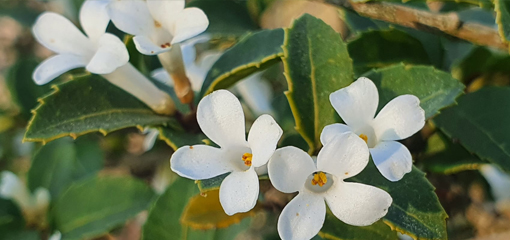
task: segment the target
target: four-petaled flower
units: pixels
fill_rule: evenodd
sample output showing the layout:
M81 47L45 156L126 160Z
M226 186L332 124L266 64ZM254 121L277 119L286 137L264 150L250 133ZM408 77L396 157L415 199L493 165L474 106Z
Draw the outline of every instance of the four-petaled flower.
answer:
M259 192L259 181L255 168L265 165L274 152L283 131L270 115L262 115L255 120L246 139L244 114L240 102L233 94L226 90L218 90L208 95L201 100L197 109L197 120L200 127L206 136L221 148L204 145L184 146L178 149L171 157L171 169L181 176L196 180L209 179L226 173L230 173L223 181L220 186L220 202L225 212L230 215L251 210L256 204Z
M156 55L168 51L173 44L181 42L197 35L206 30L209 24L208 18L202 10L194 7L185 8L185 0L164 1L160 0L120 0L112 1L108 6L109 16L116 27L125 32L136 36L133 39L137 49L140 53L148 55Z
M395 98L382 108L375 118L374 118L379 102L378 90L374 83L368 78L361 77L349 86L332 93L330 96L330 101L336 111L347 125L341 124L334 124L326 126L322 131L320 139L324 145L333 139L334 136L347 132L353 132L366 142L375 164L382 175L390 181L399 181L404 175L412 170L412 157L408 149L402 144L396 141L407 138L420 130L425 125L425 112L420 106L420 101L415 95L402 95Z
M281 239L310 239L318 233L322 227L326 216L326 202L333 214L342 221L348 224L358 226L367 226L385 216L392 202L391 196L386 192L378 188L360 183L344 182L343 180L354 176L361 172L369 162L369 153L363 140L351 133L347 133L336 136L327 143L318 154L316 163L306 152L293 146L277 149L268 164L269 178L276 189L285 193L300 192L283 210L278 221L278 231Z

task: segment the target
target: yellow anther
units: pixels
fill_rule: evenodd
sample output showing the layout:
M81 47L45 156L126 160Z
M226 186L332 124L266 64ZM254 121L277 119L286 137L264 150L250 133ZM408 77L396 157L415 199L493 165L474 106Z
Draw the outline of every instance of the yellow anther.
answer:
M315 173L314 174L312 181L311 180L312 185L317 185L317 184L321 187L327 183L327 178L325 173L320 171Z
M365 141L367 143L368 143L368 139L367 135L363 134L360 134L359 137Z
M254 156L250 153L244 153L242 157L242 161L243 160L245 165L247 166L251 166L252 164L252 156Z

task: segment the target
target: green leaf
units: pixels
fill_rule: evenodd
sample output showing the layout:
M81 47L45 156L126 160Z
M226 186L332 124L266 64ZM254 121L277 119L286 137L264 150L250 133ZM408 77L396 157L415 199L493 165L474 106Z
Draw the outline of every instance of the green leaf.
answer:
M257 29L256 24L251 19L246 6L238 2L232 1L222 1L220 5L217 1L205 0L196 0L189 3L186 7L196 7L202 9L207 16L209 21L209 26L205 32L215 35L220 35L224 36L229 35L240 35L244 34L248 31L251 31Z
M396 29L388 29L390 30L372 31L364 32L356 39L348 43L349 54L352 58L356 75L359 75L373 68L379 68L402 62L408 64L431 64L427 53L420 41L416 39L407 33Z
M266 68L278 62L283 55L283 51L282 47L284 39L284 29L275 29L273 30L265 30L254 33L247 34L235 45L224 53L214 64L209 71L203 83L200 95L204 96L215 90L228 88L245 77L255 72Z
M20 210L16 204L12 201L7 199L0 198L0 233L7 233L12 232L19 231L25 228L25 222L22 214Z
M33 111L33 116L27 128L24 141L39 141L44 143L59 138L66 136L70 136L74 138L87 133L98 131L105 135L109 132L124 128L136 126L155 125L165 123L171 119L166 116L157 115L150 108L128 93L117 87L111 84L101 77L96 75L86 75L75 79L66 83L54 86L55 91L39 100L42 103Z
M346 45L342 40L341 36L324 22L310 15L306 14L294 22L292 27L286 31L283 62L289 89L286 94L296 122L296 129L303 137L308 144L310 153L315 152L321 145L319 139L322 129L327 125L335 122L335 112L329 101L329 94L350 84L353 79L352 61L349 56Z
M226 173L209 179L206 179L197 181L197 185L200 190L200 192L204 193L205 192L214 190L219 189L220 186L222 182L230 173Z
M510 99L510 88L506 87L485 87L478 91L463 96L458 99L458 105L444 110L443 112L434 119L435 124L449 137L456 140L469 151L477 155L482 159L496 164L506 171L510 171L510 126L508 123L510 120L510 105L508 99Z
M447 239L446 224L447 215L441 205L434 191L434 188L426 178L424 173L414 167L412 171L404 176L404 178L397 182L391 182L385 179L379 172L371 160L369 164L359 175L346 180L359 182L380 188L388 192L393 197L393 202L386 215L382 220L394 230L412 236L416 239Z
M320 238L331 240L353 240L366 239L389 240L398 240L397 233L391 230L389 226L385 224L381 220L369 226L361 227L354 226L344 223L337 218L332 214L328 213L326 216L326 219L322 228L319 234Z
M420 100L420 105L425 111L426 118L430 118L436 114L443 108L454 103L457 96L461 95L464 85L454 78L448 73L426 66L407 66L399 64L389 67L373 70L364 75L373 81L377 87L379 92L379 110L395 97L405 94L411 94L417 96Z
M80 138L75 142L68 138L62 138L44 145L35 155L32 161L31 167L28 173L28 187L32 192L39 187L44 187L50 191L52 198L56 199L63 190L73 182L92 175L102 169L104 157L103 152L97 142L91 141L85 138Z
M420 161L426 170L433 172L445 174L453 174L461 171L479 169L482 165L488 163L471 154L463 147L459 144L453 142L441 132L437 132L427 139L427 149L425 152L425 156Z
M498 25L499 33L501 37L505 42L509 42L510 40L510 1L502 0L494 0L494 9L496 13L496 22Z
M153 192L144 182L128 177L96 177L74 184L65 192L61 196L54 205L52 212L56 228L62 233L62 239L80 239L91 238L99 236L120 225L140 212L147 209L151 203L154 196Z
M159 137L160 139L165 141L168 145L174 149L174 151L183 146L189 145L204 144L203 140L207 140L206 136L200 133L193 133L187 132L180 126L178 122L174 121L170 121L167 126L161 126L157 128L160 134Z

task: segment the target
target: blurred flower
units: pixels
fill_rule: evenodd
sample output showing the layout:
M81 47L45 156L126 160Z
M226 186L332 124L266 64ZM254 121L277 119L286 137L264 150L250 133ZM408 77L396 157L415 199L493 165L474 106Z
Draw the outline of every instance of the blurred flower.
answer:
M74 68L84 67L92 73L100 74L113 84L123 89L138 98L158 113L165 114L170 114L174 112L175 108L169 95L160 90L128 62L129 56L124 43L117 37L109 33L105 33L109 20L106 10L106 4L110 1L98 0L88 0L83 5L80 11L80 21L87 36L80 32L69 20L58 14L47 12L39 16L33 28L33 33L35 37L42 45L58 54L42 62L33 73L33 80L40 85L45 84L62 74Z
M148 55L156 55L160 53L168 51L173 44L181 42L197 35L206 30L209 24L207 17L202 10L194 7L185 8L185 0L164 1L158 0L118 0L111 2L108 6L108 13L117 28L129 34L136 35L133 39L137 49L140 53Z
M41 188L41 187L36 189L32 195L29 190L23 182L12 172L5 171L1 173L0 186L0 197L13 200L19 206L23 213L26 222L30 224L39 224L45 221L46 215L50 201L50 195L47 189Z
M255 168L265 165L275 150L283 131L270 115L263 115L256 119L251 128L246 142L244 114L239 100L231 93L226 90L218 90L203 98L198 105L197 114L197 120L200 127L206 136L221 147L220 148L204 145L184 146L178 149L171 157L171 169L181 176L196 180L209 179L226 173L230 173L222 182L220 188L220 202L226 214L230 215L251 210L256 204L259 191L259 181Z
M316 163L307 153L293 146L277 149L268 164L269 177L274 187L278 190L285 193L300 192L297 196L289 202L280 215L278 222L278 231L282 239L310 239L318 233L324 224L326 213L326 202L333 214L342 221L348 224L358 226L368 226L385 216L392 202L391 196L386 192L378 188L360 183L344 182L343 180L354 176L361 172L369 162L369 153L363 140L351 133L345 133L332 138L319 152Z
M146 134L145 138L143 142L143 148L144 152L148 151L153 148L154 145L158 137L159 133L160 132L156 129L152 128L145 128L143 132L145 134Z
M58 231L55 232L50 236L48 240L60 240L62 236L62 234Z
M495 200L498 207L506 207L510 206L510 175L504 172L495 166L494 165L486 164L481 167L480 171L487 181L491 187L491 190Z
M370 79L362 77L349 86L335 92L330 95L330 102L343 120L348 125L340 124L334 124L326 126L321 133L321 142L325 145L335 136L347 132L352 131L366 142L374 162L378 169L384 177L391 181L399 181L404 175L412 170L412 157L408 149L403 145L395 140L406 139L420 130L425 125L425 112L420 106L420 101L415 95L402 95L395 98L382 108L378 115L374 118L378 105L379 99L377 87Z

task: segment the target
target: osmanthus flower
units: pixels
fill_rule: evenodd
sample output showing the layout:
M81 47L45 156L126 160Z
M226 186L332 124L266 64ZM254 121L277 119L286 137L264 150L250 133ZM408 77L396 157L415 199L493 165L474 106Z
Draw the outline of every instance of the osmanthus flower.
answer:
M165 1L159 0L119 0L111 2L108 6L108 12L112 21L118 29L135 36L133 40L139 52L148 55L156 55L168 51L173 44L181 42L197 35L206 30L209 24L208 18L201 9L193 7L185 8L185 0L179 0Z
M263 115L256 119L250 130L246 141L244 114L240 102L233 94L226 90L218 90L208 95L201 100L197 109L197 117L198 123L204 134L221 148L204 145L184 146L178 149L172 156L170 161L171 169L182 177L198 180L207 179L230 172L220 185L220 202L226 214L230 215L251 210L256 204L259 192L259 181L255 168L265 165L274 152L283 131L270 115Z
M278 219L278 231L281 238L285 240L296 239L310 239L318 233L324 224L326 213L326 203L334 215L340 220L348 224L358 226L368 226L385 216L392 202L391 196L386 192L378 188L360 183L346 182L342 180L355 176L365 168L369 160L369 153L363 140L350 132L333 137L319 152L316 162L305 152L293 146L277 149L268 164L268 171L271 182L276 189L285 193L299 192L297 196L286 205Z
M37 188L32 194L23 182L13 173L8 171L5 171L0 174L0 197L13 200L21 209L26 220L31 224L38 224L46 220L46 215L50 201L50 194L46 188Z
M382 108L374 119L379 102L378 90L374 83L368 78L361 77L349 86L332 93L330 96L330 102L334 108L347 125L343 124L334 124L326 126L323 130L320 137L322 143L326 144L335 136L347 132L353 132L366 142L375 164L382 175L387 179L391 181L399 181L404 175L412 170L412 157L408 149L402 144L396 141L407 138L420 130L425 125L425 112L420 106L420 101L415 95L402 95L395 98Z
M161 91L149 80L128 63L129 57L126 47L119 38L109 33L105 33L109 20L106 10L106 4L110 1L88 0L83 5L80 11L80 22L87 36L82 33L74 24L64 17L55 13L47 12L40 15L33 26L33 34L39 43L58 54L43 61L36 69L33 74L33 78L36 84L42 85L47 83L62 74L72 69L84 67L91 73L100 74L110 82L133 95L145 103L155 111L164 114L171 114L175 108L169 95Z

